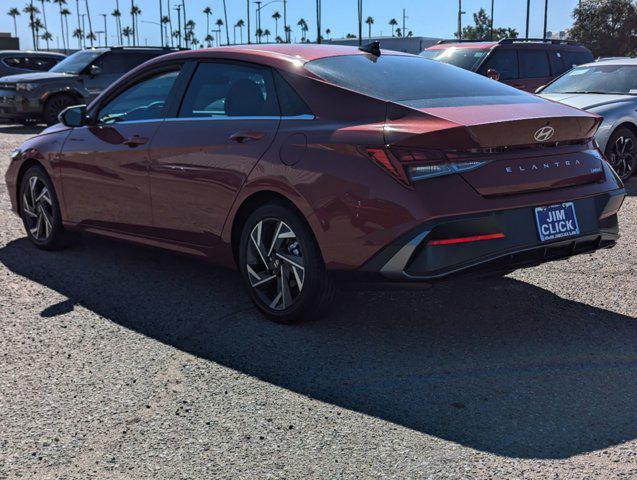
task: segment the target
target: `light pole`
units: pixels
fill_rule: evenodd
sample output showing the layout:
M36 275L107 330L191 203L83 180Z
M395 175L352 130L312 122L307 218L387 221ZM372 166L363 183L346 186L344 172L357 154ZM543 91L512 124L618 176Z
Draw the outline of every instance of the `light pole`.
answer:
M491 3L491 8L490 27L490 40L493 41L494 37L494 0L492 0Z
M257 36L257 43L261 43L261 35L258 33L262 33L260 24L261 18L260 9L261 11L261 1L256 1L254 2L257 6L256 11L256 18L257 26L256 30Z
M181 43L181 6L179 5L175 7L176 12L177 10L178 28L177 32L178 34L178 48L182 49L181 48L182 44Z
M547 35L547 29L548 9L548 0L545 0L545 5L544 20L543 39L546 39Z
M529 32L530 12L530 0L527 0L527 5L526 24L526 37L528 40L529 36Z
M108 42L107 23L107 14L99 14L103 17L104 23L104 27L105 43L104 47L108 47Z
M160 19L159 21L161 46L164 47L164 31L162 22L163 18L163 8L162 4L163 0L159 0L159 15Z
M362 0L358 0L358 42L359 46L362 46L362 17L363 11Z
M286 8L287 0L283 0L283 11L284 29L284 33L286 41L286 43L289 43L290 41L289 35L287 29L287 15Z
M466 13L462 9L462 0L459 0L458 15L458 33L457 31L458 40L462 40L462 15Z
M247 4L247 43L249 44L251 43L250 32L250 0L246 0Z

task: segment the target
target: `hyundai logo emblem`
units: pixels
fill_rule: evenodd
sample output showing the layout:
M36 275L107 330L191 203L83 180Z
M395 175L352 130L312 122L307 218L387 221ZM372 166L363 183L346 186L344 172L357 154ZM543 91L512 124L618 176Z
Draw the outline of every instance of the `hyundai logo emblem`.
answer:
M535 140L539 142L546 142L550 140L554 135L555 131L553 127L547 126L545 126L536 131L534 135Z

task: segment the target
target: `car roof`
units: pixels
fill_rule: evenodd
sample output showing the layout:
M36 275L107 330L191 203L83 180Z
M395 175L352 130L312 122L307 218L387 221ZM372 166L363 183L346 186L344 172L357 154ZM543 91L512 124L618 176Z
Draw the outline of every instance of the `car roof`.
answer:
M629 57L613 57L608 59L601 58L594 62L589 63L584 65L579 66L592 66L601 64L610 65L637 65L637 58Z
M246 45L228 46L175 52L155 58L146 63L150 65L163 62L167 60L208 59L242 60L288 70L293 70L310 61L330 57L357 55L370 55L357 47L336 45L314 44L261 44L259 45ZM410 54L388 50L381 50L381 55L402 56L417 56Z
M32 51L28 50L27 51L17 50L0 50L0 55L18 55L16 54L25 55L35 55L42 56L61 57L65 57L65 55L61 53L57 52Z

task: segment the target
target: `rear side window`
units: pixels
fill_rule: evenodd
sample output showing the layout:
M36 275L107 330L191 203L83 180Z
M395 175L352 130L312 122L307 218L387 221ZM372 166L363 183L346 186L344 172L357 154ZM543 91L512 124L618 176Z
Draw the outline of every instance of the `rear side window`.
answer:
M59 60L52 57L35 56L31 57L7 57L3 59L3 62L10 67L35 71L47 71L59 62Z
M122 74L129 71L148 60L157 56L157 54L141 52L107 52L94 63L102 68L103 73L108 74Z
M551 68L552 76L558 76L568 70L564 65L563 56L561 52L556 50L550 50L546 53L548 53L550 66Z
M546 50L524 50L522 49L518 51L519 59L519 78L537 78L550 77L551 75L548 56Z
M485 74L488 69L495 69L500 75L500 80L506 81L507 80L513 80L518 78L518 60L517 51L512 49L501 49L499 48L494 50L493 54L489 58L486 65L480 73Z
M273 76L269 69L257 66L219 62L206 62L198 65L185 95L179 113L179 117L196 118L230 117L235 116L280 116L275 90Z
M419 56L383 55L377 58L358 54L322 58L305 63L305 68L329 83L380 99L399 103L416 108L424 108L543 102L538 98L503 84L460 68L429 60Z
M293 88L279 73L275 71L274 76L278 99L282 116L312 115L312 112L305 102Z

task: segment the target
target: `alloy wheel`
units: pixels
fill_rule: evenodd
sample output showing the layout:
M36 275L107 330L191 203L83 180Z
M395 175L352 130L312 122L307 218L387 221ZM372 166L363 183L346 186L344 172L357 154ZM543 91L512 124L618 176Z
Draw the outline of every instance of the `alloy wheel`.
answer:
M305 278L305 263L301 246L294 231L282 219L270 218L259 221L251 231L246 254L246 268L250 285L254 290L262 303L271 309L279 311L287 309L295 303L302 291Z
M51 235L53 228L53 203L50 191L43 181L38 176L33 176L29 178L26 191L23 192L22 199L22 207L23 215L27 228L34 239L38 241L46 241Z
M616 140L612 148L612 151L610 157L610 164L622 179L626 179L634 169L635 163L635 144L632 138L625 136L619 136Z

